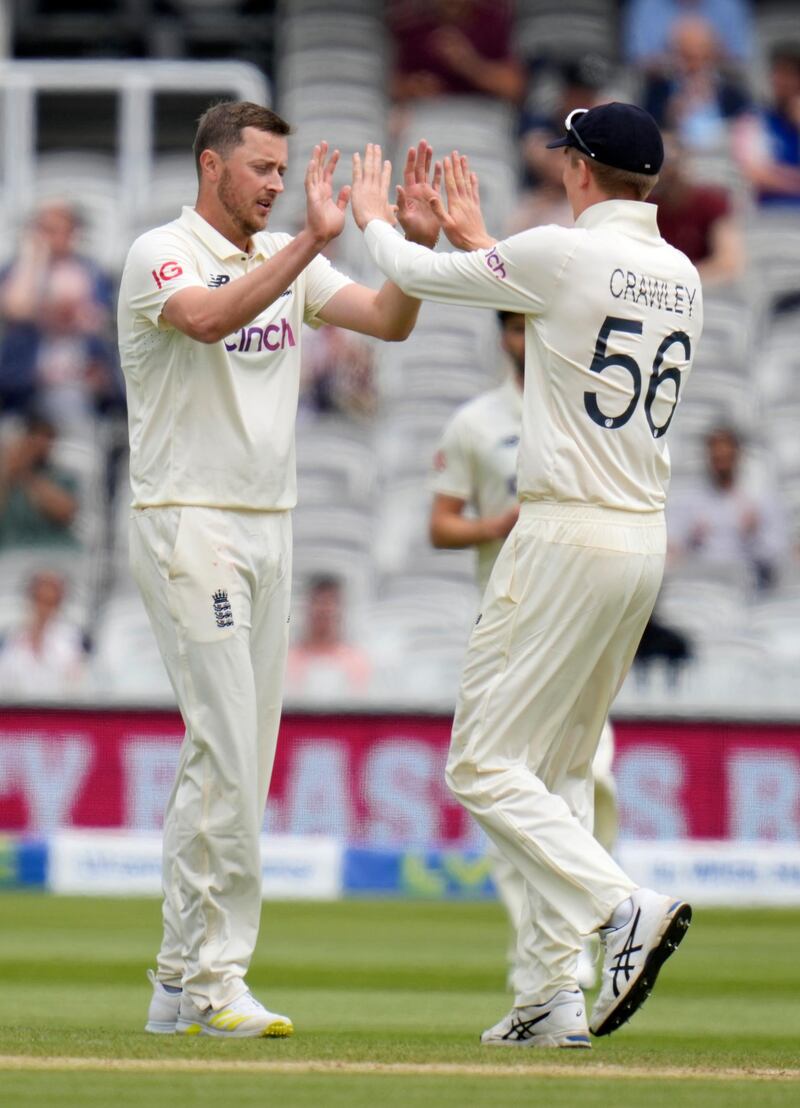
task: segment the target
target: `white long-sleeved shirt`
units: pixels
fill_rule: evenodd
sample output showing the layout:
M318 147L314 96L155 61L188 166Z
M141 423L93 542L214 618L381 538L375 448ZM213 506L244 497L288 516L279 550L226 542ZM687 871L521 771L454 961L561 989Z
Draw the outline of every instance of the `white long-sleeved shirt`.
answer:
M519 499L597 505L636 512L662 511L671 470L665 435L685 384L702 329L702 295L698 273L686 257L660 238L653 204L611 199L586 209L571 229L548 225L523 232L482 251L441 255L407 242L385 222L372 220L366 230L366 243L377 266L407 294L424 299L518 312L526 315L526 357L522 431L518 467Z

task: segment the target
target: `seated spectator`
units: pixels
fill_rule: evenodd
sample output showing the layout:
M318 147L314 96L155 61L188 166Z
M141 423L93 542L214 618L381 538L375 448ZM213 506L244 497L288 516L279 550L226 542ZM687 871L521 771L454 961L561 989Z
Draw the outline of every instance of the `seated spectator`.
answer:
M674 25L685 16L701 17L712 27L721 45L723 55L726 59L739 63L747 62L751 52L752 24L750 5L746 0L628 0L623 16L622 39L625 60L641 68L655 68L663 66L666 61Z
M367 692L372 670L371 662L363 651L345 641L342 636L342 585L337 577L321 575L311 578L308 587L308 604L303 634L300 642L289 650L285 691L288 696L321 700L347 699L361 697Z
M779 47L772 53L770 67L771 103L750 117L736 130L736 153L743 172L755 188L758 202L761 206L800 205L800 43Z
M390 5L388 21L394 44L395 60L391 88L393 100L400 102L444 95L481 94L518 104L524 94L526 81L524 69L512 52L513 5L506 0L396 0Z
M19 628L9 633L0 643L0 698L31 700L74 696L84 678L84 654L80 633L60 620L59 615L65 595L65 580L55 572L36 572L27 583L29 608L25 619Z
M561 90L553 111L546 114L523 112L520 124L520 137L523 167L523 189L518 206L511 218L505 233L512 234L532 227L550 223L572 227L574 220L562 183L563 150L547 150L547 143L563 135L565 118L574 110L591 108L599 102L599 93L609 77L607 64L599 56L589 55L561 66Z
M54 464L51 455L56 436L55 429L50 421L36 415L29 415L23 428L0 448L0 550L23 547L74 546L76 542L71 527L78 511L77 483L72 475Z
M299 406L301 414L341 414L358 418L373 417L377 408L374 350L367 341L352 333L332 326L323 326L305 334L303 342Z
M694 183L689 175L686 153L674 136L664 134L665 158L657 186L648 199L658 206L658 225L664 239L687 255L697 268L705 288L738 280L744 272L744 240L738 221L733 213L728 192L720 187Z
M15 259L0 274L0 320L6 325L0 344L0 411L25 411L35 403L61 428L81 426L119 385L113 344L110 339L113 293L110 281L92 261L76 253L75 241L81 223L76 213L68 205L52 203L40 209L24 233Z
M682 18L673 28L671 59L664 73L651 75L645 85L642 104L654 117L661 127L675 132L685 146L696 151L723 150L729 142L729 125L749 110L749 99L741 84L725 74L721 68L718 43L713 29L705 20L698 18Z
M738 433L730 427L718 426L706 436L707 471L705 480L696 487L681 494L676 490L668 506L668 530L671 560L688 559L722 570L729 569L736 573L739 568L749 571L757 588L767 589L775 580L790 551L784 513L776 494L767 488L749 489L741 475L741 447Z

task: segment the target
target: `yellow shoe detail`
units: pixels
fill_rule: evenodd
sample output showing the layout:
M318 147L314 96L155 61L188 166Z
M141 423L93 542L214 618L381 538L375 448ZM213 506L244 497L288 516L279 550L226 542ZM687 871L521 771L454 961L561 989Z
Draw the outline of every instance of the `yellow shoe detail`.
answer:
M195 1024L188 1025L185 1029L181 1031L177 1031L178 1034L189 1035L198 1035L202 1033L202 1028L200 1024L195 1023Z
M294 1033L293 1024L280 1021L276 1021L266 1027L262 1033L262 1037L289 1037Z
M228 1009L224 1009L209 1018L209 1024L222 1030L229 1031L233 1031L249 1017L242 1015L232 1015Z

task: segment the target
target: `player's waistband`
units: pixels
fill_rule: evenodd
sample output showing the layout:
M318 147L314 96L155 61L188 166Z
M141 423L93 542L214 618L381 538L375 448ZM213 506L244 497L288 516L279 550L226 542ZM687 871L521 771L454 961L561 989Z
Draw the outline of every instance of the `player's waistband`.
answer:
M552 543L631 553L663 556L666 551L666 525L663 511L647 512L628 511L596 505L574 504L539 501L522 501L518 526L522 534L529 533L537 539Z
M665 517L663 510L651 511L636 511L616 509L601 505L583 504L537 500L522 500L520 507L520 518L556 519L561 521L590 522L598 522L635 527L646 527L663 528Z

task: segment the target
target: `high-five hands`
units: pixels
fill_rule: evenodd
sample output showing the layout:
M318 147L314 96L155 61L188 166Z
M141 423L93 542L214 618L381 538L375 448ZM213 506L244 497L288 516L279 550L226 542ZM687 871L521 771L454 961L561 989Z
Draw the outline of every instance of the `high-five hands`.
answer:
M359 153L353 154L353 169L351 199L353 216L358 227L363 231L372 219L387 221L392 225L396 222L394 208L390 205L388 197L392 166L390 160L382 161L382 151L379 145L371 143L367 145L363 159Z
M433 151L426 141L422 139L416 148L411 147L407 154L402 185L397 186L397 208L389 203L388 192L391 175L391 162L381 160L381 147L368 143L363 159L357 152L353 158L352 211L357 224L363 231L371 219L380 219L391 224L399 222L409 240L432 248L442 228L451 244L461 250L473 250L490 247L497 241L487 233L480 205L480 193L477 175L470 170L468 158L455 152L432 165ZM446 192L447 208L443 201L441 193L442 181Z
M329 145L323 141L315 146L306 171L305 180L306 202L306 227L317 240L327 242L339 235L344 228L345 212L350 196L350 186L343 186L339 191L338 196L334 200L333 177L340 155L339 150L334 150L327 162L325 160Z
M481 210L478 177L469 167L468 158L454 150L451 155L444 157L443 177L447 201L447 210L438 191L428 199L431 207L452 246L463 250L474 250L492 246L497 241L488 234ZM438 163L433 175L435 181Z

